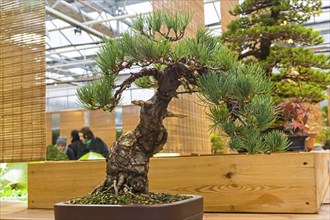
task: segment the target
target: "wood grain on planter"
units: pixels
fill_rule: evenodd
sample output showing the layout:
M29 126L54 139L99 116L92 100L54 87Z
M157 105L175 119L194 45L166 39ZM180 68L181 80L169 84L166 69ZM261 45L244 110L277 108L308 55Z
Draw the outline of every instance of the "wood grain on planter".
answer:
M318 211L329 183L328 162L330 155L328 151L317 153L281 153L266 155L228 155L189 157L152 158L150 165L149 179L151 192L164 192L186 194L198 194L204 196L204 212L267 212L290 213L314 213ZM105 175L105 161L87 161L83 162L73 161L66 162L55 162L33 163L29 164L29 197L28 204L29 208L53 208L54 203L85 195L90 192L97 185L101 183Z

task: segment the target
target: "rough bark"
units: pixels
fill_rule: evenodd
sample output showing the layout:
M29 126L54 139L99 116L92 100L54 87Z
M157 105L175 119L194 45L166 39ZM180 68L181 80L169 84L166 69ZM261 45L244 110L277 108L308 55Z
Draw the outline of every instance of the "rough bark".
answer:
M115 142L111 148L107 159L106 174L107 174L103 184L98 187L94 192L112 190L115 192L128 190L134 193L148 193L148 178L149 160L152 155L162 150L163 147L167 140L167 131L163 124L163 121L167 114L167 108L169 103L174 96L176 96L176 91L181 84L179 80L182 70L182 68L176 67L168 67L164 72L159 71L155 76L158 82L158 89L152 98L145 102L140 102L141 109L140 114L140 121L134 131L131 131L123 135Z

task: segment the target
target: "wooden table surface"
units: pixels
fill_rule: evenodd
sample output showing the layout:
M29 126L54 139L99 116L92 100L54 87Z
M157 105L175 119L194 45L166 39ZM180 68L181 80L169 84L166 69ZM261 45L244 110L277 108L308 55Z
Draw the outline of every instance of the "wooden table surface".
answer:
M330 220L330 203L324 203L321 208L320 212L317 214L271 214L267 213L263 214L247 213L204 213L204 217L203 220L257 220L261 219L268 220L281 220L285 219L306 220ZM0 219L3 220L54 220L53 211L52 209L27 209L27 202L13 201L0 201Z
M285 219L304 220L330 220L330 187L329 187L324 199L319 213L315 214L289 214L253 213L204 213L204 217L203 220L261 220L259 219L268 220L281 220ZM53 209L27 209L27 202L17 201L0 201L0 219L3 220L54 220Z

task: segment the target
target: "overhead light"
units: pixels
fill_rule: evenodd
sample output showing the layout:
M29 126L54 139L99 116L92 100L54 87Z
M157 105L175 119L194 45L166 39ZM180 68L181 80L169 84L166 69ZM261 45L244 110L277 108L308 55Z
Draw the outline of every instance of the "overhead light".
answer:
M80 36L81 34L81 29L78 27L77 26L74 30L74 32L76 36Z

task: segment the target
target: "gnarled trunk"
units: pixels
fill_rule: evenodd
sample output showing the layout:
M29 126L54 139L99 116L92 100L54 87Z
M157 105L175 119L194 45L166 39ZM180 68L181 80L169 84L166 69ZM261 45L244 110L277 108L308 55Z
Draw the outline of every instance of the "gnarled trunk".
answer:
M107 160L106 172L107 174L104 183L97 188L94 192L98 192L113 189L116 193L121 190L128 190L135 193L148 193L148 180L149 158L154 154L162 150L163 147L167 140L167 131L163 124L163 121L167 114L167 107L172 98L176 95L176 91L180 84L178 71L178 68L171 67L166 69L165 72L157 72L158 88L154 96L148 101L138 103L141 107L139 123L134 131L131 131L121 136L113 145L110 150Z

